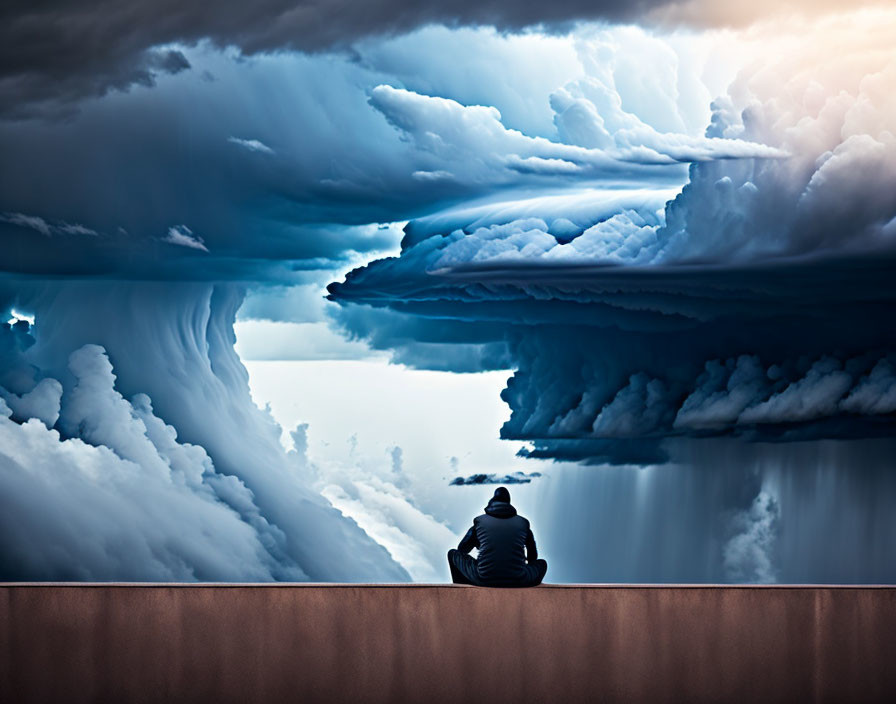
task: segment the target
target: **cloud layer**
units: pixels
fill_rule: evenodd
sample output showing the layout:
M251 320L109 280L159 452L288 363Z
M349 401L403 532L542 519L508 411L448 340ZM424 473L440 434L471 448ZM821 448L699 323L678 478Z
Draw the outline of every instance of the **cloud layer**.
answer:
M857 465L875 436L891 436L896 415L896 338L891 323L896 235L892 15L870 13L810 25L800 38L657 36L636 28L580 27L562 37L431 26L393 40L369 39L435 21L570 31L569 19L650 15L652 21L744 22L770 3L725 12L715 3L558 4L394 7L383 2L331 21L345 7L272 3L247 11L221 4L213 17L188 6L5 7L0 12L0 137L0 308L35 313L36 323L0 324L0 479L4 489L2 571L17 578L284 579L395 581L438 578L451 531L409 495L401 453L393 449L387 471L313 466L301 425L286 453L270 414L253 406L234 344L234 322L245 295L238 282L258 287L244 310L245 325L279 326L284 350L298 333L319 351L389 350L398 363L454 371L514 368L503 397L512 411L502 436L527 441L527 457L650 464L714 436L746 438L778 460L807 439L847 439L841 465ZM851 563L827 573L818 554L799 572L793 495L764 460L741 473L677 472L633 489L637 511L596 482L554 504L580 524L628 534L623 548L587 560L593 545L553 545L584 573L598 564L625 578L777 579L868 574ZM320 273L395 247L404 228L401 254L352 271L330 294L343 305L335 317L353 341L325 347L329 313L278 286L319 282ZM753 40L751 62L718 100L715 88L741 60L728 56ZM684 517L683 536L709 536L704 543L661 534L670 517ZM856 544L869 524L852 512L845 534ZM617 489L634 485L624 469L608 469ZM334 48L345 51L312 55L279 50ZM649 551L628 546L660 532ZM597 491L599 515L580 496ZM711 469L737 464L722 452ZM534 482L520 491L535 491L561 482ZM694 556L677 557L688 544L700 544ZM799 1L774 11L807 10ZM876 537L867 555L888 543Z
M896 253L896 205L886 195L896 189L896 143L889 128L896 123L896 107L882 87L891 82L894 65L884 51L889 31L882 27L857 40L845 30L831 39L855 58L848 67L838 64L813 42L798 44L780 60L760 63L740 75L727 96L716 101L707 137L775 145L790 155L784 159L715 160L691 165L688 184L662 208L656 205L661 192L596 190L564 200L541 197L452 210L408 224L401 257L378 261L329 287L334 300L367 307L344 320L349 329L364 335L359 319L389 308L404 319L392 344L401 351L414 329L430 331L433 320L442 320L441 337L430 342L505 345L516 371L503 396L513 411L502 436L533 441L532 456L655 461L660 440L677 435L737 434L755 438L857 437L891 433L890 380L896 343L887 320L896 293L889 276ZM593 120L614 112L582 109ZM488 330L469 326L489 320Z
M568 27L577 20L641 21L705 26L743 24L774 14L814 14L842 9L836 1L791 0L784 3L759 2L733 8L702 0L641 0L637 2L564 0L548 4L521 4L507 1L439 3L430 1L409 4L387 0L367 3L364 13L357 13L347 0L323 3L307 3L294 0L268 0L250 11L236 2L219 3L213 11L198 3L167 2L150 6L131 0L78 6L62 2L43 3L38 7L23 1L6 2L0 17L0 114L19 115L40 110L61 110L83 97L101 95L112 89L126 90L133 85L152 86L159 75L187 70L192 65L182 52L168 46L175 43L191 44L207 38L219 46L234 46L246 54L282 50L316 51L343 48L366 36L396 35L428 24L463 25L490 25L504 31L536 26ZM882 4L873 0L864 0L863 5Z
M428 29L388 42L366 42L350 57L267 54L245 59L206 43L182 49L197 70L160 78L156 86L85 102L78 114L59 122L30 119L0 122L0 145L5 157L0 169L0 234L5 242L1 270L17 274L298 282L300 270L331 265L395 246L396 230L409 219L477 198L494 198L496 189L563 191L593 181L634 189L678 186L685 178L685 162L746 156L781 157L782 149L738 137L701 137L710 97L699 76L701 60L635 28L584 31L577 42L544 36L505 37L488 30ZM650 68L631 60L636 53L670 65L664 77L681 86L681 95L667 93L654 102ZM533 82L480 68L518 61L530 74L559 58L556 68ZM444 51L471 54L467 68L477 80L458 82L456 68L440 64ZM420 61L431 75L406 71L408 63ZM249 110L244 106L264 103L268 110ZM51 237L51 247L34 234ZM707 103L693 108L694 96Z

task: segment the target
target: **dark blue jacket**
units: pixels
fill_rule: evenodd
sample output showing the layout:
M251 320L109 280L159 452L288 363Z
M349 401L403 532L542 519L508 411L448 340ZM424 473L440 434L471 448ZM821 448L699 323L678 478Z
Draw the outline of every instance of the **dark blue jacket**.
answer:
M492 499L485 509L485 513L475 518L471 527L458 546L458 550L468 554L474 547L479 549L477 564L479 576L484 583L498 584L505 583L515 583L527 578L528 572L525 565L534 563L537 558L537 549L528 519L518 515L515 508L510 504Z

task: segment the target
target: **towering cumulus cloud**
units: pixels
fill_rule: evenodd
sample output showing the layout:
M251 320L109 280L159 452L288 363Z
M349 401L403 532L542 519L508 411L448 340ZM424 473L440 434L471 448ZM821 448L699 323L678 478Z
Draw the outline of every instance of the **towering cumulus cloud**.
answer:
M618 156L635 134L644 151L704 150L708 160L691 164L687 184L671 199L660 191L597 189L572 196L527 198L471 208L458 207L408 224L400 257L374 262L330 287L331 296L349 307L368 306L368 316L401 315L392 344L401 349L415 329L432 343L504 346L516 370L503 396L513 412L501 435L532 441L531 456L629 462L662 459L662 439L679 436L735 435L757 440L866 437L892 434L895 408L891 402L896 335L889 321L896 294L892 273L896 255L896 138L896 105L886 87L896 81L896 66L888 49L892 26L872 28L860 39L831 25L827 43L791 41L783 59L766 59L741 72L724 97L716 100L705 140L671 138L641 124L614 104L606 75L597 70L553 95L557 128L571 140ZM400 130L441 135L444 109L431 127L392 120ZM364 335L360 313L344 314L344 325ZM450 138L460 144L473 126L453 128ZM388 346L387 339L371 337L375 345Z
M34 312L38 322L32 336L25 323L4 328L0 470L4 498L2 552L5 577L107 579L404 580L408 575L391 560L388 553L311 489L308 468L300 455L285 453L279 443L280 428L250 401L246 373L233 350L233 318L243 296L241 288L225 285L124 282L117 284L84 283L63 285L34 284L18 287L16 304Z

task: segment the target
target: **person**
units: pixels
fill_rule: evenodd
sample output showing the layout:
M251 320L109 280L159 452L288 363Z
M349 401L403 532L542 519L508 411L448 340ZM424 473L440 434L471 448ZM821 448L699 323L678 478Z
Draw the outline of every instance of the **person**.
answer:
M534 537L528 520L518 514L511 504L509 491L504 487L498 487L485 509L485 513L475 518L471 527L455 549L448 551L448 560L453 583L497 587L524 587L535 586L541 583L546 573L547 561L538 558ZM478 558L474 558L468 554L474 547L478 549Z

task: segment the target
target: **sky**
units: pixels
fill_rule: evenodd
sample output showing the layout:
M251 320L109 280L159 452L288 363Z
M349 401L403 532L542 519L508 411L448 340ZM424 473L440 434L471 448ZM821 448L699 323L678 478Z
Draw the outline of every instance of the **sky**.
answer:
M103 580L437 582L449 579L445 558L499 482L508 485L520 512L529 517L554 582L893 582L895 578L896 336L892 323L896 253L896 12L888 2L717 2L685 0L520 3L368 3L360 14L343 3L270 0L251 7L225 2L212 13L199 3L6 4L0 16L0 321L0 559L0 579Z

